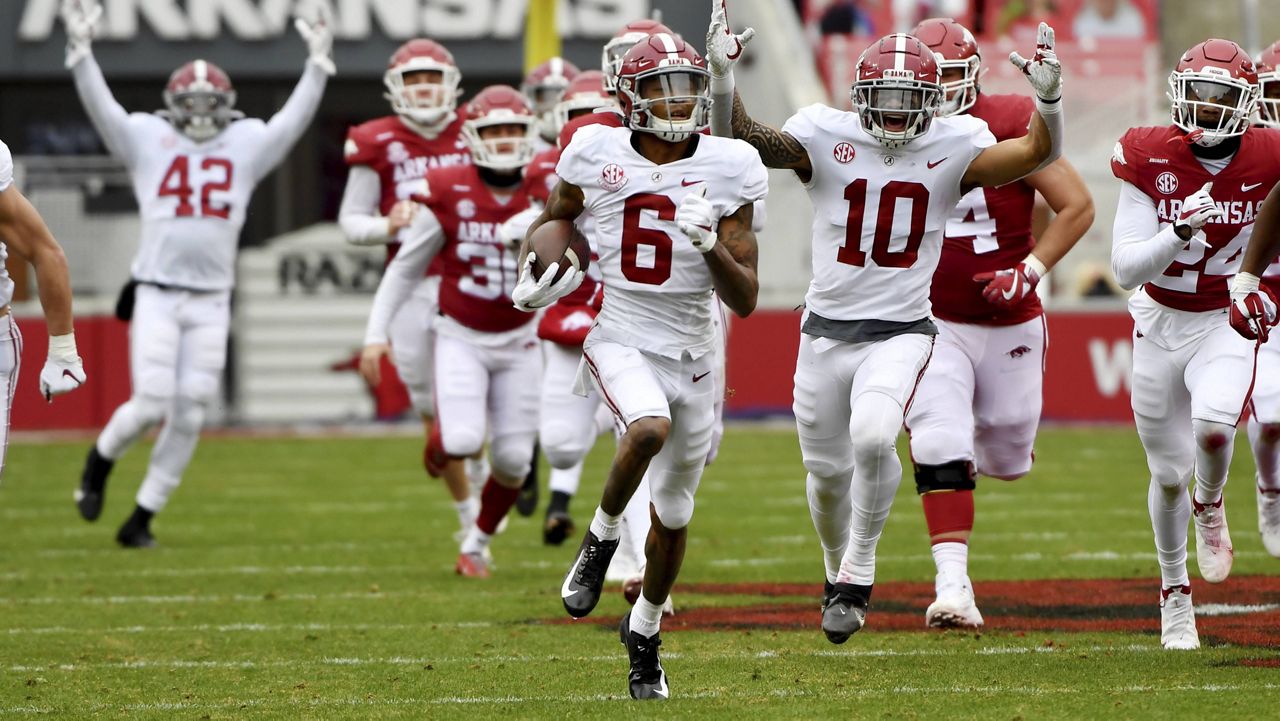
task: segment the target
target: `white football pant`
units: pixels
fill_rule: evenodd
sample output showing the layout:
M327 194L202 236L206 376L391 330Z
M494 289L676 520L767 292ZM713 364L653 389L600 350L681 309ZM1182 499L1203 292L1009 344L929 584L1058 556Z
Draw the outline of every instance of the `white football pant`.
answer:
M935 320L939 331L929 364L922 378L906 420L913 460L922 465L940 465L955 461L974 462L980 474L1011 481L1025 475L1031 469L1033 446L1042 408L1042 389L1047 335L1043 316L1011 326L987 326Z
M408 391L413 408L422 416L431 417L435 415L433 388L434 339L433 326L438 313L440 276L429 276L422 279L392 317L388 329L392 360L398 375Z
M794 380L794 411L807 479L807 493L811 515L821 543L828 581L868 585L874 582L875 549L903 474L896 450L896 438L934 343L932 335L904 334L881 341L852 344L802 333Z
M11 313L7 313L0 323L0 400L3 404L3 416L0 420L0 433L4 434L0 441L0 479L2 479L6 460L11 420L12 404L17 385L21 362L22 346L22 338L17 324L13 319Z
M154 513L163 510L192 458L208 405L216 398L225 363L230 317L230 291L201 292L167 289L141 283L137 288L134 314L130 326L130 360L133 395L116 410L97 440L97 450L104 458L116 460L152 426L164 421L164 426L154 446L146 475L136 497L137 504Z
M541 357L537 339L530 335L520 335L500 345L482 344L493 335L470 330L478 338L470 339L438 332L435 339L435 378L437 421L445 452L452 457L470 457L481 450L489 432L491 469L508 479L522 481L529 472L538 429L541 365Z
M715 371L713 354L709 353L697 358L672 359L650 354L616 343L593 341L589 335L583 350L585 365L605 401L624 428L643 417L666 417L671 423L665 444L649 464L650 499L662 524L672 531L687 526L694 510L694 497L711 446L714 423L715 383L711 377Z
M1188 524L1192 509L1187 489L1194 476L1201 491L1206 488L1220 493L1230 463L1235 427L1245 407L1254 378L1255 344L1237 335L1226 323L1225 313L1221 323L1174 349L1166 348L1135 330L1131 403L1138 432L1146 454L1151 477L1148 500L1164 587L1187 584L1186 555Z

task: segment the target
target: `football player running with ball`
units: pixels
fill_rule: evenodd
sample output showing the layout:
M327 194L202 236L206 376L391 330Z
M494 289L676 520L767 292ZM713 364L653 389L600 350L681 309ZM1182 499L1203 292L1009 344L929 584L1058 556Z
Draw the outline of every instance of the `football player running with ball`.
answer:
M620 634L630 659L629 689L633 699L667 698L670 689L658 655L662 609L681 567L696 491L712 442L715 419L715 336L710 299L713 291L740 317L752 313L758 296L756 239L752 227L753 202L767 194L767 175L757 152L742 142L699 134L708 124L707 70L703 58L680 37L660 32L637 42L622 58L617 90L626 126L618 129L596 124L580 128L564 150L556 171L561 180L529 234L549 220L573 220L586 212L595 219L599 263L606 291L601 311L584 344L580 385L587 373L624 429L600 503L560 590L565 609L577 619L590 613L600 598L606 569L618 545L623 511L645 472L649 470L651 527L646 548L647 560L640 597L621 622ZM532 277L532 253L514 295L517 306L530 310L548 305L569 289L552 286L549 268L540 281Z
M815 211L812 233L812 270L795 376L794 405L811 513L825 557L822 629L832 643L843 643L863 626L874 583L876 547L902 476L895 443L919 379L928 362L938 330L931 319L930 285L943 245L944 224L962 197L973 188L1005 185L1049 166L1060 154L1063 131L1060 67L1053 51L1053 30L1041 23L1035 56L1029 61L1014 53L1009 59L1026 74L1038 97L1027 135L997 142L983 120L967 115L936 117L945 97L934 52L915 37L899 33L879 39L863 52L856 66L852 113L819 104L801 109L778 130L752 120L733 90L730 72L751 32L734 35L728 27L722 0L715 0L708 40L709 63L716 78L715 103L732 103L732 133L757 148L767 166L793 170L809 192Z
M1114 228L1111 270L1122 287L1138 289L1128 302L1135 323L1131 406L1151 474L1148 501L1161 575L1162 646L1170 650L1199 648L1186 563L1188 521L1194 519L1197 561L1202 578L1214 584L1227 579L1234 555L1222 499L1237 426L1254 384L1256 344L1236 336L1225 321L1232 300L1228 282L1237 271L1261 203L1280 178L1280 132L1250 126L1258 95L1254 62L1233 41L1212 39L1186 50L1169 78L1173 125L1130 129L1118 142L1110 165L1122 184Z
M1066 158L1060 158L1044 169L1012 184L969 190L945 224L943 249L929 295L939 332L932 354L906 418L915 475L937 568L935 601L926 609L926 625L933 627L980 627L983 623L968 575L968 540L974 524L974 491L977 474L1012 482L1028 473L1033 463L1033 446L1041 412L1047 327L1035 285L1085 235L1093 220L1093 202L1084 181ZM1024 136L1035 108L1031 98L1020 95L992 95L981 92L978 81L982 69L979 49L970 30L953 20L940 18L923 21L911 33L937 53L944 94L940 116L967 115L984 120L997 141ZM1032 217L1036 194L1043 196L1056 215L1038 239L1032 236Z
M117 541L125 547L150 547L155 541L149 527L153 516L167 505L193 455L208 404L215 400L224 367L230 321L230 301L239 237L253 189L282 161L313 118L334 65L330 55L334 36L323 15L313 23L298 18L294 24L310 50L303 74L284 107L269 120L247 119L234 109L236 94L227 75L211 62L195 59L173 72L163 94L167 110L159 113L127 113L114 98L90 50L94 27L103 10L96 0L64 0L63 14L68 40L66 62L86 111L107 147L129 170L142 220L142 236L131 269L132 315L130 338L131 398L116 410L88 454L75 502L83 519L94 522L101 513L107 478L116 460L151 427L163 422L133 513L117 533Z
M388 266L375 295L361 361L361 372L371 383L378 383L382 358L389 352L389 329L400 307L410 298L434 257L443 257L434 357L437 423L443 451L451 463L480 453L488 436L492 471L481 492L477 519L462 539L455 572L466 577L489 577L488 545L513 504L529 471L538 425L538 407L541 361L533 317L512 307L512 291L518 278L515 259L499 231L501 224L530 206L530 192L523 171L534 155L535 117L527 99L512 87L499 85L485 88L466 105L462 133L473 155L473 164L431 170L421 186L428 195L413 198L425 206L405 229L400 250Z

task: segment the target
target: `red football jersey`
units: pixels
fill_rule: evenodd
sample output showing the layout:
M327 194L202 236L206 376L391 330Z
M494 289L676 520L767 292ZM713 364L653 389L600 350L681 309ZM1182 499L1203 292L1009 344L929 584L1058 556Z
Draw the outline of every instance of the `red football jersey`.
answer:
M624 118L616 108L608 108L586 113L571 120L565 124L558 137L558 147L562 149L567 147L573 136L579 128L589 125L602 124L611 127L624 127Z
M398 201L423 192L421 181L431 168L471 165L472 157L461 134L462 120L458 118L433 139L429 139L412 130L396 114L369 121L350 129L344 147L344 155L348 166L365 165L379 174L381 195L378 211L385 217ZM400 245L397 241L387 244L387 263L395 255ZM439 266L433 263L427 274L438 274Z
M1147 295L1162 305L1184 311L1201 312L1221 309L1230 305L1228 287L1231 276L1237 272L1263 200L1280 178L1280 131L1255 127L1248 128L1230 164L1216 175L1210 174L1183 141L1186 132L1174 126L1132 128L1121 137L1111 163L1114 176L1137 187L1155 202L1161 228L1175 221L1183 199L1200 189L1207 182L1213 181L1211 195L1224 214L1203 227L1208 247L1191 241L1158 279L1143 285Z
M531 196L544 206L547 202L551 191L560 180L555 173L555 168L560 156L560 150L556 148L549 148L536 155L525 169L524 172Z
M975 274L1014 267L1030 253L1035 244L1031 229L1035 192L1028 183L1017 181L997 188L976 188L965 194L946 223L943 248L931 288L931 300L934 316L948 321L972 324L999 326L1018 324L1040 316L1043 312L1038 295L1033 292L1012 306L995 305L981 295L985 285L972 280ZM998 142L1027 135L1034 104L1031 98L1018 95L980 95L967 113L985 121Z
M484 332L502 332L512 330L533 321L535 315L518 310L513 305L511 294L518 279L518 268L514 252L508 250L498 234L498 227L509 218L530 206L528 180L524 181L505 204L501 203L483 182L474 165L431 170L427 176L431 194L425 201L443 228L445 242L436 259L443 263L439 302L441 312L467 327Z

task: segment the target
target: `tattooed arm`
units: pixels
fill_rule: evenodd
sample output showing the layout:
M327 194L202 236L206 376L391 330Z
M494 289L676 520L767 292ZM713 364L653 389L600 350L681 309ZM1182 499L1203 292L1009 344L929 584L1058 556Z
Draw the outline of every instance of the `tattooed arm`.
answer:
M808 182L812 174L812 167L810 159L803 145L791 135L756 121L748 115L739 93L735 92L733 100L732 127L734 137L745 141L757 149L765 166L773 168L793 170L802 182Z
M759 286L757 274L758 251L756 235L752 229L753 204L748 203L730 215L720 219L717 231L718 241L712 249L702 255L712 274L714 288L723 302L739 317L746 317L756 308Z

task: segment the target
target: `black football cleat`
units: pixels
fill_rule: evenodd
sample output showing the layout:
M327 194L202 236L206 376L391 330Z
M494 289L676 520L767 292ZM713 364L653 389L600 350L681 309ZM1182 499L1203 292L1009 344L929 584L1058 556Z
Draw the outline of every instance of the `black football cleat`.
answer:
M147 527L127 522L119 530L116 537L117 542L124 548L151 548L157 545L155 538Z
M545 545L559 546L563 544L567 537L574 533L575 529L574 521L566 511L549 509L543 526L543 539Z
M588 530L562 585L562 600L565 610L576 619L587 616L597 605L602 593L605 573L619 544L618 540L601 540L592 532Z
M661 645L660 633L656 633L651 637L646 637L630 630L629 624L630 612L621 619L619 632L621 641L627 649L630 664L629 677L629 691L632 698L639 700L664 700L669 698L669 689L666 676L659 659L658 650Z
M91 448L84 465L80 485L74 495L77 508L82 518L88 521L94 521L98 519L103 508L106 482L115 462L100 455L94 444Z
M523 517L529 517L537 510L539 495L538 480L539 447L535 444L530 470L523 482L515 504L517 512Z
M824 593L821 626L828 640L835 644L844 644L852 634L864 627L872 586L843 583L827 584Z

